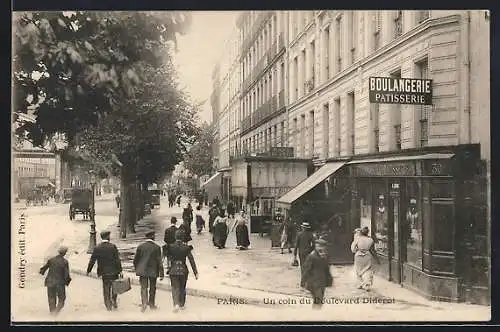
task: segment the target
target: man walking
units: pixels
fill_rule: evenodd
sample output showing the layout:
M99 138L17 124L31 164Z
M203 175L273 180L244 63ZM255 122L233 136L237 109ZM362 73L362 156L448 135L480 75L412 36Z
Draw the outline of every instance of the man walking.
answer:
M141 287L141 298L142 304L141 311L144 312L149 304L151 310L158 309L155 304L156 284L158 276L162 281L164 277L164 271L162 261L162 256L161 247L154 242L155 236L155 231L150 231L145 234L147 240L138 246L133 260L134 268L139 279ZM149 289L149 298L148 295L148 287Z
M45 285L47 288L47 293L50 313L54 315L58 314L64 306L66 297L66 291L65 287L68 286L71 281L69 273L69 262L63 257L66 255L68 248L63 246L58 249L58 255L49 259L45 265L41 267L39 273L43 276L48 269L48 272L45 281Z
M104 231L100 234L102 241L99 245L95 247L90 259L87 269L87 276L92 270L96 261L97 263L97 275L102 278L103 286L103 292L104 302L107 310L110 311L118 308L117 303L117 294L112 291L112 282L122 276L122 268L118 250L116 246L110 242L110 231Z
M304 221L301 225L302 230L297 236L293 255L296 260L298 254L301 271L301 279L300 286L304 288L304 281L302 277L304 272L305 261L308 255L313 251L314 247L314 236L309 223Z
M326 248L328 243L325 239L317 239L315 242L315 248L307 257L305 261L302 277L304 281L306 289L310 292L313 298L313 309L319 309L322 307L326 287L332 287L333 279L330 270L327 258L327 252Z

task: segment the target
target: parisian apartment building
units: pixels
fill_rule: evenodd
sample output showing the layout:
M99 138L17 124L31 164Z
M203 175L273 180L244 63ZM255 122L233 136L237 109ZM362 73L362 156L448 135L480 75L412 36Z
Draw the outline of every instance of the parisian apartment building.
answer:
M354 227L368 226L383 264L378 273L388 279L431 299L452 301L487 302L489 294L490 226L490 79L489 12L485 10L406 10L354 11L319 10L314 11L247 11L240 14L221 58L213 73L212 106L217 139L214 149L214 162L218 172L212 179L220 184L220 197L226 202L231 200L250 212L252 232L257 232L262 220L272 217L278 209L294 220L309 220L315 227L327 223L331 234L330 259L333 265L353 262L349 247Z

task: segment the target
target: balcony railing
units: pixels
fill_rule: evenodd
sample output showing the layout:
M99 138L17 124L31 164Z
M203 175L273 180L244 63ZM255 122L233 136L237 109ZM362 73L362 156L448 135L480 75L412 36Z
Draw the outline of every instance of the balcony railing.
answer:
M258 62L252 71L252 81L256 79L261 72L265 69L268 63L268 58L266 53Z
M255 110L253 114L244 118L241 123L241 129L240 136L252 129L258 126L268 120L268 119L281 111L285 105L284 100L284 91L282 90L278 96L274 96L270 99L264 104Z

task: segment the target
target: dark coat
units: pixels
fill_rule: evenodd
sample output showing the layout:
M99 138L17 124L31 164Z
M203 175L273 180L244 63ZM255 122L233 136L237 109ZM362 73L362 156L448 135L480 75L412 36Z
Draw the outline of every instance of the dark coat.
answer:
M40 274L44 275L47 270L48 270L44 285L47 287L51 287L63 285L69 285L71 279L69 273L69 264L67 260L62 256L59 255L49 259L45 265L40 268Z
M327 259L320 257L318 253L314 249L307 257L305 262L305 266L302 273L302 280L304 281L306 289L311 290L321 288L331 287L333 280Z
M246 225L242 224L243 225L237 225L236 228L236 235L237 245L239 246L248 247L250 244L249 236L248 232L248 228Z
M314 247L314 236L312 231L310 230L305 230L300 233L297 235L294 251L294 256L296 256L298 251L299 259L302 261L313 251Z
M108 241L104 241L95 247L90 259L87 269L87 273L90 273L96 261L97 261L97 276L116 276L122 272L122 268L118 250L116 246Z
M182 216L183 221L191 223L193 219L192 210L188 209L189 208L184 208Z
M171 244L175 242L175 234L177 230L177 227L174 225L172 225L165 230L164 241L167 244Z
M138 246L135 254L133 262L135 271L137 276L155 278L164 276L164 272L162 260L162 256L161 247L153 241L146 241Z
M196 217L196 224L198 229L203 229L201 228L205 227L205 221L201 215L197 214Z
M191 252L193 247L185 244L180 241L176 241L175 243L169 246L168 257L171 263L171 267L169 273L171 275L188 275L189 273L186 262L186 258L188 258L192 269L195 274L198 274L196 264L193 256Z
M178 230L180 230L184 231L184 237L183 242L188 242L192 240L191 233L191 228L188 224L184 223L179 226Z

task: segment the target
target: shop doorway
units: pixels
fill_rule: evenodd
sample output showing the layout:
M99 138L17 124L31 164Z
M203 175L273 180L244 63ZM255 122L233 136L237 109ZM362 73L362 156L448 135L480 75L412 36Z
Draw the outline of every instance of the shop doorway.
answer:
M402 214L404 214L402 203L404 200L403 194L405 190L402 190L403 182L396 180L391 180L389 184L388 215L390 228L389 231L389 239L390 243L389 248L389 280L399 283L402 283L403 279L403 267L404 259L406 256L406 240L407 238L405 228L405 224L403 221Z

